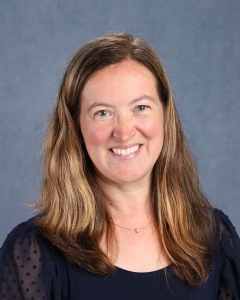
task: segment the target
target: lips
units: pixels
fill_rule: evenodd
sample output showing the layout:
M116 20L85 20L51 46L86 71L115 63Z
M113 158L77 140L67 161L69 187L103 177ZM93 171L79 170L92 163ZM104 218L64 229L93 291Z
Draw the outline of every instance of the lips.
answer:
M122 149L120 148L111 148L111 150L115 153L113 154L120 155L124 156L132 154L138 150L140 146L141 145L137 145L127 148Z

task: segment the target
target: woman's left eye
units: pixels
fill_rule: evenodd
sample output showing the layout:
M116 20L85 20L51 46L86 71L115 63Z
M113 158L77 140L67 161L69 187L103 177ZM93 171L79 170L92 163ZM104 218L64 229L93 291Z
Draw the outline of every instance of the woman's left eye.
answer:
M138 111L142 111L146 109L148 107L145 105L138 105L137 108Z

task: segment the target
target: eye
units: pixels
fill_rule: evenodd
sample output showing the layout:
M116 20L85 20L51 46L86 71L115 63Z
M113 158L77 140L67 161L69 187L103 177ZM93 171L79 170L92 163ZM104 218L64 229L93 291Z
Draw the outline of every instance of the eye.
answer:
M147 106L145 105L138 105L137 108L138 111L143 111L147 109Z
M101 110L97 112L96 111L96 115L102 117L104 117L108 115L108 111L106 110Z

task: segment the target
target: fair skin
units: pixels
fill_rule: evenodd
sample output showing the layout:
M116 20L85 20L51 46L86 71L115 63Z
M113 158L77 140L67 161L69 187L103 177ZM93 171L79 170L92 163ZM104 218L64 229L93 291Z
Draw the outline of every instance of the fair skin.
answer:
M81 102L80 125L86 148L95 168L95 177L98 184L108 198L107 202L114 223L126 228L142 227L150 223L153 219L150 202L151 198L151 179L153 167L161 151L163 144L163 108L157 90L156 81L152 73L144 66L132 60L126 60L120 63L111 65L92 74L83 88ZM118 253L108 253L104 240L101 246L118 267L137 272L146 272L155 270L165 267L168 263L157 234L153 222L138 233L133 230L128 230L115 226L115 230L118 247Z

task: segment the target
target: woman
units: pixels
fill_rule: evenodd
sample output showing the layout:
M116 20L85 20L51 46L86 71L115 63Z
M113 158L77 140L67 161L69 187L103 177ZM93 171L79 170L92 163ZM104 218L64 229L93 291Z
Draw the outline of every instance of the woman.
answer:
M174 102L169 82L161 61L155 51L144 41L125 33L118 33L96 39L86 44L74 56L66 70L44 144L44 161L45 173L38 205L39 214L15 228L4 243L1 254L1 298L8 299L151 299L240 299L240 242L234 229L227 217L221 212L212 208L200 190L196 166L186 143Z

